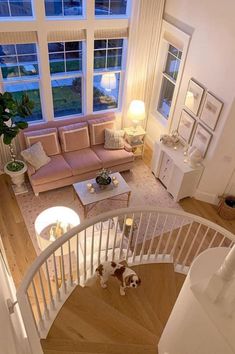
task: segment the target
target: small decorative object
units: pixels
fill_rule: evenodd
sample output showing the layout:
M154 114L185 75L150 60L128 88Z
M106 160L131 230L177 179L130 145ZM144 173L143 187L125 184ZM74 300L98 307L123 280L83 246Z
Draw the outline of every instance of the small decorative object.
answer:
M229 195L227 196L222 196L220 197L220 201L218 207L218 213L223 219L228 220L234 220L235 218L235 196Z
M223 102L216 98L212 93L208 92L207 91L205 100L201 114L200 119L206 126L212 130L214 130L218 121L223 105Z
M116 180L116 177L114 176L112 176L112 181Z
M87 188L89 192L92 187L92 184L91 183L87 183Z
M212 137L212 134L205 129L201 124L198 124L192 141L192 146L193 146L198 149L201 153L203 158L205 157L207 150L209 146L210 141Z
M112 181L114 186L117 187L119 185L119 181L116 179L115 179Z
M103 168L102 170L98 172L96 179L96 183L100 186L101 189L103 189L108 185L111 183L111 177L108 175L112 172L111 171L107 171L109 170Z
M92 195L95 191L94 187L91 187L89 190L89 191Z
M191 146L188 150L188 159L189 165L193 168L197 167L199 163L203 160L202 154L200 150L193 146Z
M160 141L164 144L170 147L175 146L179 143L179 141L178 132L173 130L171 134L165 134L160 136Z
M28 124L25 120L28 116L32 114L32 110L34 106L33 102L29 100L29 97L25 94L23 94L21 99L18 101L14 99L11 93L5 92L4 94L0 93L0 136L3 136L3 143L9 146L10 153L11 157L11 161L6 164L4 168L5 173L11 176L14 186L14 190L16 194L22 193L26 190L23 185L24 181L24 174L27 168L24 162L16 159L16 154L14 150L13 141L15 137L16 137L20 130L27 128Z
M178 127L178 131L179 135L183 140L185 143L189 143L192 133L195 124L195 120L189 113L184 110L182 110L180 119Z
M192 79L190 79L185 99L185 105L193 114L197 116L202 99L204 91L204 88L202 87L196 82Z

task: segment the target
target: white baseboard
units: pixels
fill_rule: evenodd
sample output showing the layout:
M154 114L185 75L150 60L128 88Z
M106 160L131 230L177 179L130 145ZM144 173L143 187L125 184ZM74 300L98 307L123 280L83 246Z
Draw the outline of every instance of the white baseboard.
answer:
M153 150L154 146L154 141L147 135L146 134L145 140L146 144Z
M219 201L219 199L217 195L208 193L198 190L197 189L194 195L195 199L199 199L198 200L206 202L212 204L217 205Z

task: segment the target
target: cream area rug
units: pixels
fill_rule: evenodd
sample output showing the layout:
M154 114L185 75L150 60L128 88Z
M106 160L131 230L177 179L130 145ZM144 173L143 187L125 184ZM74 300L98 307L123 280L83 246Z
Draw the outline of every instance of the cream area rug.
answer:
M81 221L84 220L84 216L83 209L79 201L74 194L73 187L69 186L50 191L44 192L40 194L36 198L29 184L28 188L30 192L17 196L17 200L36 251L38 255L40 252L37 242L35 232L34 223L38 215L45 209L56 206L64 206L73 209L79 216ZM182 209L179 204L175 202L159 181L157 180L143 161L140 159L135 161L134 168L130 171L123 172L122 175L132 190L130 202L130 207L141 207L146 206L174 208L177 209ZM113 210L126 207L126 201L119 201L109 200L109 202L105 201L100 202L89 212L88 216L89 218L107 211Z

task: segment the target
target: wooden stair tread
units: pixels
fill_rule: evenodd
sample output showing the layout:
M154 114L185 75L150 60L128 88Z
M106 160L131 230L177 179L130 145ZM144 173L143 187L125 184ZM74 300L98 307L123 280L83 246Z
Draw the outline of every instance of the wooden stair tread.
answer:
M150 345L126 344L115 344L88 342L76 342L69 340L58 339L57 338L48 341L42 340L42 344L44 349L44 354L52 354L56 353L60 354L67 353L71 354L74 353L84 353L88 354L92 353L103 354L124 354L122 353L129 354L157 354L157 350L156 346Z
M145 283L143 280L141 286L136 289L126 289L126 296L120 296L119 289L120 285L118 281L114 278L110 278L108 282L108 288L104 289L99 285L99 279L92 283L91 282L90 288L95 295L96 296L109 305L113 307L124 315L130 318L144 327L156 335L158 340L159 339L163 329L163 327L160 321L156 316L152 316L153 312L151 307L148 303L146 298L140 292L140 288L145 287L141 290L148 291Z
M134 267L139 276L148 284L148 291L144 292L143 294L148 300L152 307L153 311L158 317L163 325L165 326L173 307L177 297L177 293L176 288L174 267L172 263L162 263L158 264L148 264L147 267L143 264Z
M77 286L65 303L56 318L48 334L48 338L66 338L72 340L109 343L154 344L157 342L157 338L146 329L132 320L125 316L115 309L96 297L90 289Z

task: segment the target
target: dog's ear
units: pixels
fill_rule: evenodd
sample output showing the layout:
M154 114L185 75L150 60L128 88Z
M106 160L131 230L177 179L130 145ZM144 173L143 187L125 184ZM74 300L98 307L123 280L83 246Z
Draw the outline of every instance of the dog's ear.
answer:
M132 275L128 275L130 276L125 277L124 281L125 281L126 286L130 286L130 284L132 279Z
M142 279L138 278L137 283L139 286L141 284L141 280Z

